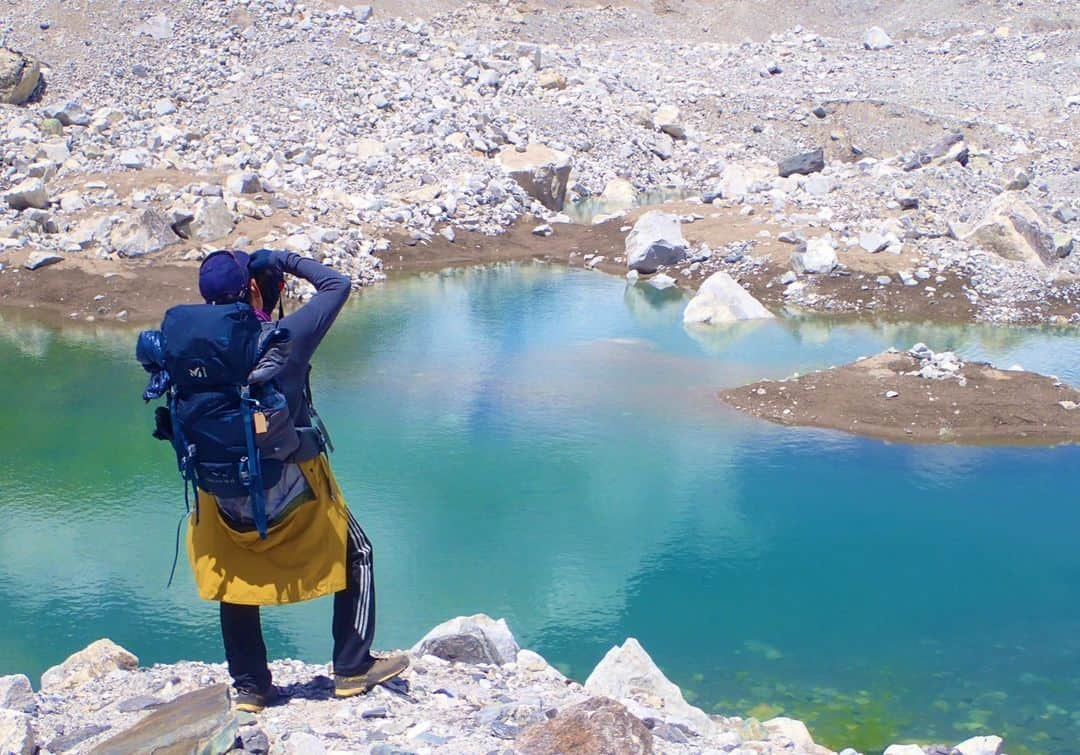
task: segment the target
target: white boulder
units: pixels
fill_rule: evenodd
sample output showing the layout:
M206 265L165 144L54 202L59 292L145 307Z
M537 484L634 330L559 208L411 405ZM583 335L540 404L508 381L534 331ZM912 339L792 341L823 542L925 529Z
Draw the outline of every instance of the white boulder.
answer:
M232 232L235 218L222 198L214 197L207 197L199 200L194 212L194 216L189 225L191 238L203 242L212 242L227 236Z
M786 717L776 717L762 723L771 735L785 737L793 742L797 751L813 751L816 746L809 731L804 722L799 720Z
M774 318L773 314L741 286L726 272L721 270L714 273L702 283L697 293L686 306L682 321L687 324L715 324L730 323L745 320Z
M893 47L893 42L887 33L879 27L874 26L867 30L863 39L863 45L865 49L878 51L888 49Z
M516 640L504 619L495 620L485 614L476 614L472 616L454 618L437 626L429 632L410 650L416 656L433 655L447 660L473 664L484 663L498 665L514 662L520 649Z
M615 646L607 653L589 676L585 683L585 690L594 695L602 695L654 709L667 717L685 722L702 735L709 733L713 728L713 723L706 713L686 702L679 687L666 678L637 640L629 637L622 646Z
M31 717L25 713L13 710L0 709L0 753L7 755L34 755L37 751L33 731L31 725Z
M686 257L687 243L681 232L680 220L677 216L659 211L650 211L640 217L625 240L625 248L628 268L646 274L654 273L662 265L674 265Z
M36 701L30 681L25 675L17 674L0 677L0 709L9 709L32 714L36 708Z
M1003 739L997 736L975 736L955 746L954 751L960 755L1002 755Z
M123 257L139 257L159 251L181 240L165 217L155 210L146 207L134 217L116 227L111 233L110 246Z
M792 254L791 261L792 268L798 273L823 274L831 272L838 264L837 252L829 238L825 237L817 237L811 239L806 243L805 248Z
M883 755L927 755L921 746L913 744L892 744L884 751Z
M138 667L138 657L108 639L101 639L94 642L86 648L72 655L62 663L47 670L41 677L41 691L57 692L75 688L89 681L103 677L117 670L133 671Z
M606 211L613 212L634 207L637 200L637 191L631 182L623 178L618 178L608 181L599 198L604 205Z

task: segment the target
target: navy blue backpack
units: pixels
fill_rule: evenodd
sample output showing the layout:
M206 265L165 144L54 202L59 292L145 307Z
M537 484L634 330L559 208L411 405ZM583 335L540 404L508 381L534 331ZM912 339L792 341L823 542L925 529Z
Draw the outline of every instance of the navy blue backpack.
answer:
M238 303L226 305L180 305L167 310L160 330L141 333L136 356L152 377L144 399L168 395L168 418L158 409L156 437L170 439L176 452L179 469L186 484L221 497L251 497L253 523L263 539L268 529L264 492L279 482L285 461L297 450L299 441L285 398L272 378L284 364L290 337L286 330L265 327L248 304Z

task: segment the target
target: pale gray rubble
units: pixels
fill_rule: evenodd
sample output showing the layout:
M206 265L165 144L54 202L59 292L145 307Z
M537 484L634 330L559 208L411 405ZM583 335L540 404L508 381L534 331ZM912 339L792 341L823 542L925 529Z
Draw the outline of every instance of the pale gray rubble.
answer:
M288 700L257 715L230 712L225 664L189 662L141 667L131 653L107 640L100 640L43 674L40 691L34 693L26 676L0 676L0 742L5 753L100 753L146 751L157 748L218 753L230 750L281 755L340 753L372 755L447 752L469 755L518 752L524 755L552 755L570 751L584 755L640 754L831 755L833 751L815 742L805 723L781 716L767 721L706 713L686 701L680 689L667 679L635 638L609 650L583 685L567 678L536 652L520 648L506 623L481 614L450 620L430 631L410 652L411 665L404 675L356 698L335 700L328 667L289 659L272 662L272 673ZM923 755L1001 755L1001 739L981 735L951 749L894 745L890 752ZM858 755L846 748L841 755Z
M106 0L76 13L61 12L48 0L26 0L0 23L2 43L44 64L42 101L0 106L1 189L42 181L48 216L28 222L18 198L0 216L2 244L84 255L132 254L129 238L93 230L103 216L122 226L147 207L166 216L214 215L153 254L199 255L214 247L282 244L345 267L359 285L382 278L375 247L456 237L461 229L496 235L527 214L546 221L566 204L600 196L619 179L618 206L626 207L627 184L643 198L661 191L752 208L758 221L796 232L828 231L842 252L877 233L911 277L917 268L966 270L984 320L1048 319L1077 296L1080 177L1075 128L1080 109L1080 13L1073 2L1048 0L986 11L947 7L882 14L880 34L827 17L799 12L805 25L771 29L763 18L750 39L731 35L699 4L656 17L643 4L552 13L542 4L433 4L426 18L393 18L393 4L374 10L329 4L247 0L216 3ZM974 232L1003 191L1027 205L1051 251L1027 262L1003 259ZM820 279L806 278L788 296L792 303L836 311L860 307L820 292ZM516 154L533 169L528 180L505 163ZM715 260L697 269L702 279L719 268ZM540 151L552 158L534 166L526 156ZM41 193L22 193L38 206Z

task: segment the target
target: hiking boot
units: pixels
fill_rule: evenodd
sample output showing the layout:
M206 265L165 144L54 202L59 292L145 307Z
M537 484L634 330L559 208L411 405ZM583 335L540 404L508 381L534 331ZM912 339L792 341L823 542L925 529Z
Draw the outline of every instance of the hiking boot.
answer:
M407 669L409 665L408 657L403 654L396 654L383 657L373 657L370 665L360 673L356 675L334 675L335 698L345 698L363 694L377 685L385 682L397 676Z
M232 704L233 710L254 713L262 712L265 708L276 704L281 697L277 686L272 685L262 692L247 690L234 690Z

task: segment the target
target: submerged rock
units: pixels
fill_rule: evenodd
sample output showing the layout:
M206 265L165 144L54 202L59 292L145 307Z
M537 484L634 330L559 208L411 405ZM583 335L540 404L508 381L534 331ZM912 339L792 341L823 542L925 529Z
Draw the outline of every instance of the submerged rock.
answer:
M650 211L641 216L625 240L625 248L628 268L646 274L654 273L661 266L669 266L680 262L686 255L687 243L681 232L680 222L678 216L658 211Z
M504 619L495 620L483 613L467 617L458 617L435 627L414 646L411 652L416 655L430 654L447 660L468 663L486 663L498 665L514 662L520 649L517 642Z
M524 755L563 755L570 752L576 755L651 755L654 751L652 734L642 721L630 713L625 706L607 697L595 697L559 710L552 719L529 726L514 741L515 751Z
M116 670L135 670L138 666L138 658L130 652L108 639L100 639L69 657L61 664L50 668L41 676L41 691L56 692L75 688L89 681L103 677Z
M744 320L773 318L773 314L739 284L726 272L721 270L713 274L702 283L697 293L686 306L683 317L683 322L689 324L715 324L730 323Z
M617 646L610 649L585 682L585 690L591 694L607 696L620 701L631 701L659 711L671 717L685 721L700 735L713 729L713 723L703 711L686 702L679 687L666 678L645 650L635 638L628 638L621 647Z

